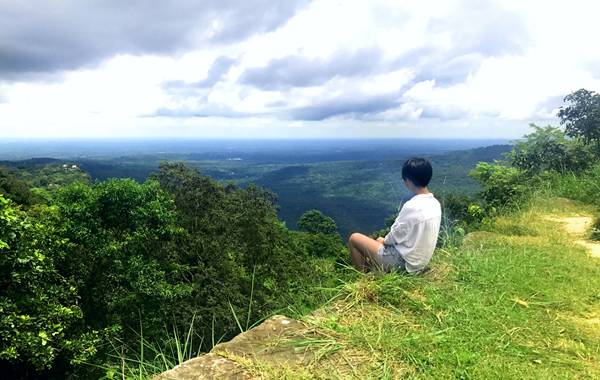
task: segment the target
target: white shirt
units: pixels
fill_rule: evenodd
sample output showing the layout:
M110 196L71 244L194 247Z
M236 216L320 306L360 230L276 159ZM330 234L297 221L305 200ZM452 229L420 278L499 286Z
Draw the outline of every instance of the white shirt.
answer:
M389 233L385 236L384 245L394 247L404 260L407 272L414 273L424 269L430 260L436 247L441 221L441 209L440 202L430 193L428 194L418 194L404 204Z

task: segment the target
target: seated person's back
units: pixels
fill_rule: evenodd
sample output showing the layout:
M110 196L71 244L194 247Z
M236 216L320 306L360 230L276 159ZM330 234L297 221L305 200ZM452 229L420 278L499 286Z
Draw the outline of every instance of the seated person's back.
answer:
M386 271L393 269L414 273L422 271L428 264L435 250L441 222L441 209L440 204L427 187L432 177L432 165L424 158L411 158L404 163L402 170L402 176L405 185L414 195L403 207L385 238L380 237L375 240L363 234L355 233L351 235L348 244L353 265L358 269L365 271L374 267Z
M399 253L405 263L405 270L410 273L418 272L425 268L432 256L436 246L441 220L441 206L431 192L426 194L418 194L404 204L390 231L385 237L384 242L384 246L393 248Z

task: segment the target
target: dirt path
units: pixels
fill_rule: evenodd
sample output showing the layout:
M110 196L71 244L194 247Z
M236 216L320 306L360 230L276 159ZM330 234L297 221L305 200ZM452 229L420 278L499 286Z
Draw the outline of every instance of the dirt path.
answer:
M586 235L594 223L594 219L589 216L565 217L557 217L553 216L551 217L547 217L547 220L557 222L562 224L566 232L573 235L576 239L576 243L586 248L591 257L600 258L600 242L591 241L586 239Z

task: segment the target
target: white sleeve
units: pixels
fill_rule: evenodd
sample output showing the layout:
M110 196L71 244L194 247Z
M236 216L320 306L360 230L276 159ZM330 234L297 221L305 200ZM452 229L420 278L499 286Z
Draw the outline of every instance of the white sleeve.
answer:
M403 208L393 224L389 233L385 236L384 241L384 245L393 245L398 244L406 240L410 233L411 232L413 223L410 217L410 211Z

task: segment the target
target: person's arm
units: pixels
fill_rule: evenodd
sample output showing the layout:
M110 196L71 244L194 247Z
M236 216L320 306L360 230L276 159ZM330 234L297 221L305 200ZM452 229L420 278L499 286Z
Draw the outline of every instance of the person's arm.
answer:
M383 243L385 245L391 246L392 245L398 244L406 240L412 228L411 218L411 214L410 210L403 208L391 228L389 233L385 237Z
M390 231L385 237L383 243L385 245L393 245L398 244L405 241L410 231L410 227L409 223L403 222L395 223L392 227Z

